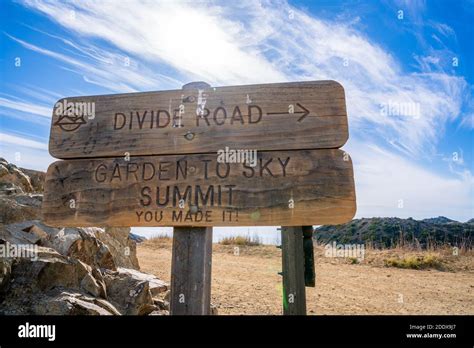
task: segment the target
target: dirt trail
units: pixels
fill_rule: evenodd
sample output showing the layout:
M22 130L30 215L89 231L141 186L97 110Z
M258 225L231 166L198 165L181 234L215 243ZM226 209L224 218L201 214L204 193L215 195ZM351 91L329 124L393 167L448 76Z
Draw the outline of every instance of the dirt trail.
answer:
M317 256L316 263L317 283L316 288L306 288L308 314L474 314L474 273L468 270L452 272L445 272L434 270L414 270L380 267L370 265L341 263ZM212 303L217 306L219 314L281 314L281 277L277 274L281 269L281 252L273 246L240 247L238 255L234 255L234 247L214 244L213 249L212 292ZM138 248L138 258L143 271L155 274L166 281L170 281L171 257L171 243L166 242L140 244Z

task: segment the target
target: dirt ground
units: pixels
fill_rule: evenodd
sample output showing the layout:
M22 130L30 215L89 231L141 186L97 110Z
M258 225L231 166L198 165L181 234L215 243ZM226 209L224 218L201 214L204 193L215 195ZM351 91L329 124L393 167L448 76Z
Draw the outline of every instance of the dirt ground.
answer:
M325 258L321 250L316 250L316 288L306 288L307 306L308 314L332 315L337 314L351 314L355 315L376 314L474 314L474 274L472 266L472 256L466 256L463 264L450 271L402 269L371 264L351 264L345 259ZM212 303L217 307L219 315L226 314L240 315L245 314L281 314L282 308L281 293L282 289L281 270L281 251L274 246L240 246L236 255L234 246L213 244L212 277ZM167 239L147 241L138 245L138 257L142 271L154 274L165 281L170 281L171 259L171 241Z

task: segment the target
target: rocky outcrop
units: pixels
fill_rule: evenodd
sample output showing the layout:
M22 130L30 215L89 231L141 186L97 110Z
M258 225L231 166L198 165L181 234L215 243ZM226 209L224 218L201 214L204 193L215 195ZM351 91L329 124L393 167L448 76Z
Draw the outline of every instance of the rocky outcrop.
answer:
M112 305L105 302L101 303L100 299L106 299L106 289L104 280L100 273L81 261L61 255L53 249L32 244L21 246L29 249L23 251L23 256L9 259L3 258L0 262L1 275L0 296L0 314L70 314L80 312L84 312L87 307L99 306L106 307L96 312L104 314L120 314ZM12 250L21 244L10 244L4 241L3 248L7 247ZM88 306L82 302L91 302Z
M113 227L109 228L105 228L105 230L99 229L96 230L95 235L98 239L108 246L114 258L115 265L118 267L130 268L135 269L139 269L138 259L136 255L136 243L129 237L130 233L130 227L119 228Z
M43 185L35 182L34 186L29 176L24 173L21 169L1 158L0 159L0 225L41 218L41 211L42 195L35 192L35 187L41 187ZM38 175L38 181L40 176Z
M0 186L0 225L13 223L27 220L40 219L41 217L41 211L42 195L33 193L25 193L18 187L10 185Z
M152 297L157 295L161 292L166 291L168 286L155 277L141 272L127 269L120 268L116 271L106 271L104 275L105 282L107 286L109 299L123 314L134 315L140 315L149 314L158 309ZM158 287L156 285L157 281L160 283Z
M154 276L132 269L116 267L108 246L95 237L96 229L80 229L76 228L58 229L46 226L38 221L28 221L5 226L0 231L0 252L3 256L0 260L0 314L52 314L56 315L79 314L102 315L144 315L164 310L155 303L157 297L168 289L168 285Z
M40 173L35 176L34 185L28 175L23 172L24 171L0 157L0 225L41 218L41 214L42 194L37 193L36 188L42 189L42 183L37 182L41 177Z
M44 173L19 168L0 158L0 314L73 315L124 315L168 314L167 302L160 303L161 298L169 286L151 274L140 273L136 250L136 241L130 237L130 228L58 228L47 226L41 222L41 208Z
M34 192L41 193L43 193L44 189L44 185L46 174L46 173L39 171L29 169L21 168L20 169L25 175L29 177L31 185L32 185Z
M19 192L29 193L35 191L29 177L20 169L16 165L9 163L4 159L0 157L0 189L8 188L11 190L22 190Z
M30 243L51 248L57 251L62 255L68 256L79 260L94 267L112 269L116 269L114 258L109 247L97 238L94 234L103 232L103 230L96 228L56 228L50 227L37 220L25 221L4 226L4 230L0 232L0 238L7 240L13 244L26 244Z

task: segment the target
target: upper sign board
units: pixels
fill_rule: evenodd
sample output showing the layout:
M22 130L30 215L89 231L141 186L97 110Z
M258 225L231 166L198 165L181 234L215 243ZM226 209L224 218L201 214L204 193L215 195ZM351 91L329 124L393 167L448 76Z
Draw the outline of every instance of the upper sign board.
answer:
M214 153L226 147L263 150L284 150L334 148L340 148L348 138L348 130L344 91L341 85L333 81L282 83L181 90L66 98L59 101L54 105L49 148L51 155L60 159L176 154Z

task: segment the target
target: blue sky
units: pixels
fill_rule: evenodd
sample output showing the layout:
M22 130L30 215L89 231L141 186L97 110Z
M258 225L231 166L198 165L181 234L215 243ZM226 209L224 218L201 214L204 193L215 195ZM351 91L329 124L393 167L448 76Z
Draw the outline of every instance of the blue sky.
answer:
M344 147L351 155L354 163L358 211L356 217L389 216L423 218L442 215L461 221L474 217L474 165L473 40L474 1L277 1L222 2L130 1L2 1L0 5L1 78L0 84L0 156L23 167L45 170L53 160L46 151L52 107L59 98L70 96L177 89L189 81L204 80L214 86L237 84L330 79L339 81L345 87L350 127L350 139ZM416 113L382 112L388 104L415 106Z

